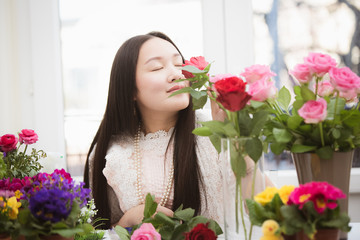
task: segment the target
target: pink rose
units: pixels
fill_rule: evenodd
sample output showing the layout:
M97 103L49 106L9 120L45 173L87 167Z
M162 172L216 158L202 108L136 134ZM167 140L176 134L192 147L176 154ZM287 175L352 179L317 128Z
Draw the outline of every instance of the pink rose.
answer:
M303 84L308 83L312 80L312 75L308 66L309 65L303 64L297 64L291 72L290 70L290 74L292 74L299 82Z
M191 57L190 61L186 60L185 59L185 64L182 65L185 66L189 65L194 66L200 70L204 70L207 65L209 64L202 55L197 57ZM183 70L182 73L185 77L186 79L191 78L195 77L194 76L192 73Z
M161 236L155 229L151 223L143 223L139 228L135 230L131 237L131 240L161 240Z
M230 74L219 74L217 75L216 75L212 77L210 77L209 81L213 83L214 83L220 80L227 79L225 78L237 77L236 75Z
M351 102L352 103L357 103L358 101L357 92L354 90L349 90L351 91L347 91L339 92L339 96L343 98L349 103Z
M20 143L23 143L27 145L35 143L38 141L38 135L33 131L35 130L27 129L23 129L19 134L19 139Z
M298 111L298 114L304 119L305 123L311 124L312 123L316 124L322 121L326 118L327 114L327 102L322 98L317 99L319 100L310 100L305 103Z
M325 80L318 83L318 88L317 92L319 96L323 97L332 95L334 92L334 88L330 82L331 81Z
M360 78L353 72L347 67L339 68L335 68L335 67L330 69L329 74L330 76L330 80L333 85L337 90L346 92L347 91L354 91L359 92L360 88Z
M273 99L275 98L277 93L277 89L274 85L274 82L269 79L262 79L250 84L248 92L252 97L251 100L257 101L261 101L262 102L268 99Z
M335 60L328 55L319 53L309 53L309 54L305 59L304 57L304 62L309 68L311 74L315 74L319 77L321 77L327 73L330 69L331 67L335 67L337 64Z
M276 74L272 72L271 71L269 66L264 65L260 65L256 64L257 65L253 65L247 68L245 68L244 72L239 75L242 76L246 79L247 83L251 84L259 80L267 80L271 78L272 76L276 76Z
M5 134L7 135L3 135L0 139L0 150L7 153L8 152L13 150L16 149L16 145L18 142L18 138L14 136L16 135L10 134Z

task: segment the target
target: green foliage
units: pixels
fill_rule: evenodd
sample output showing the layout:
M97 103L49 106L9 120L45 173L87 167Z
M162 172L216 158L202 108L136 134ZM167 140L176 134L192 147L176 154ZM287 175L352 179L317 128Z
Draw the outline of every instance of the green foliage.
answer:
M321 214L315 210L313 202L309 201L310 202L305 203L301 211L297 208L299 207L295 205L285 205L280 208L281 213L283 217L283 230L286 234L291 235L304 229L305 234L310 238L316 233L316 229L329 228L336 228L340 229L345 232L349 232L351 228L349 225L350 220L349 216L345 213L340 213L339 205L336 209L327 209Z
M264 134L266 137L265 143L270 144L270 148L275 154L279 154L285 150L288 150L294 153L315 152L321 159L328 159L332 157L334 151L343 152L349 151L360 146L360 113L356 106L346 106L346 100L340 97L328 97L324 98L327 102L327 114L326 118L322 123L312 124L305 123L303 118L299 116L297 112L307 101L319 98L307 85L294 86L295 100L293 103L291 111L288 111L290 102L289 99L290 93L284 86L279 92L278 98L272 102L268 102L268 107L273 110L274 115L270 119L265 125Z
M141 226L142 223L151 223L158 232L160 233L163 240L181 240L185 239L184 233L188 232L198 224L201 223L208 223L208 228L214 231L217 236L223 233L220 227L214 220L208 219L202 216L194 216L195 211L190 208L183 209L182 205L175 211L173 217L167 216L161 212L156 213L157 204L154 200L155 198L149 194L147 194L145 204L144 213L144 217L142 221L139 225L134 226L132 232ZM118 225L115 227L115 231L122 240L130 240L131 234L129 234L127 230Z
M26 176L31 176L29 177L36 175L40 171L42 167L38 160L42 158L46 157L46 153L41 150L37 151L36 149L32 148L30 155L26 154L28 145L19 144L18 148L7 153L6 157L3 157L2 152L0 155L0 177L5 178L23 178ZM23 146L25 149L20 150Z
M75 200L73 203L72 209L68 217L61 222L53 223L49 221L45 222L41 222L36 218L32 214L29 208L25 208L20 211L18 216L18 220L21 225L21 228L19 234L24 236L29 239L39 240L42 235L48 236L49 235L58 234L64 237L71 237L77 234L80 234L80 236L92 233L94 229L92 225L87 223L78 223L78 217L80 213L80 208L77 202Z

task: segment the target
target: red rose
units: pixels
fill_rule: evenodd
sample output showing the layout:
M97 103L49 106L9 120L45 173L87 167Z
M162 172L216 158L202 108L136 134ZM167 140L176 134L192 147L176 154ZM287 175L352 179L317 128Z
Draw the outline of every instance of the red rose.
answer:
M213 240L217 239L217 237L213 230L212 230L207 227L208 226L208 222L207 224L199 223L189 232L187 233L185 233L185 240Z
M193 57L189 60L191 61L185 60L185 64L182 65L184 66L191 65L196 67L200 70L204 70L205 67L209 64L202 55L197 57ZM194 76L192 73L183 70L182 73L185 77L186 79L191 78L195 77Z
M245 106L252 96L248 94L245 90L246 83L240 78L235 76L225 78L216 82L215 84L215 88L218 94L217 98L216 100L221 103L224 107L226 109L233 112L238 111L245 107Z
M19 139L20 143L25 143L27 145L31 144L36 143L38 139L38 135L33 131L35 130L27 129L23 129L19 134Z
M16 145L18 142L18 138L14 137L16 136L11 134L5 134L7 135L3 135L0 139L0 148L3 152L7 152L6 153L15 149L16 149Z

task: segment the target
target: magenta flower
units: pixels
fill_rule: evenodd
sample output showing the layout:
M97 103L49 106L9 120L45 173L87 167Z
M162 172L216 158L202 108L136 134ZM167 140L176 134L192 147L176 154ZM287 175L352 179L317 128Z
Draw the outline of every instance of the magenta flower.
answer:
M346 198L346 195L339 189L326 182L312 182L301 185L292 192L289 197L288 205L293 205L291 204L299 205L299 209L302 209L307 202L312 201L314 205L315 210L320 214L324 212L327 208L331 209L335 209L338 205L337 200L342 198Z
M16 135L10 134L4 134L0 139L0 150L6 153L11 151L15 149L16 149L16 145L18 142L18 138L14 136Z
M20 143L23 143L27 145L36 143L38 140L38 136L35 132L34 130L28 129L23 129L19 134L19 139Z

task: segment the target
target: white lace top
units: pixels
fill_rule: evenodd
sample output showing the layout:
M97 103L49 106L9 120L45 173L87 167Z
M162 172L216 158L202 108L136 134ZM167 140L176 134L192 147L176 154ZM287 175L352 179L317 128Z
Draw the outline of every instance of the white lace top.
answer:
M106 178L108 183L113 189L119 201L120 208L124 213L131 208L138 205L139 201L136 195L136 174L134 152L134 143L132 138L128 139L117 137L111 142L106 158L106 164L103 173ZM145 135L141 135L139 143L142 174L142 189L145 196L148 192L154 195L157 202L159 202L165 192L170 166L170 161L172 161L173 149L173 145L170 144L165 162L165 154L168 143L173 130L172 128L169 132L161 131ZM202 208L201 215L222 222L222 181L218 154L210 141L208 137L197 137L197 147L196 151L207 197L205 201L204 192L201 192L201 200ZM166 207L171 208L173 200L173 185L167 202ZM202 115L197 114L197 121L206 121Z

